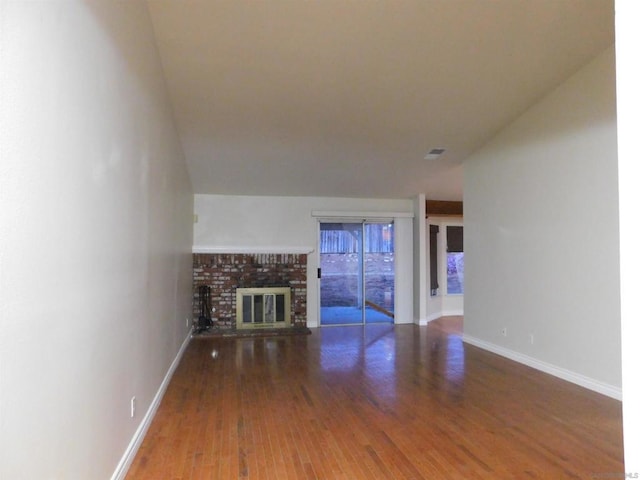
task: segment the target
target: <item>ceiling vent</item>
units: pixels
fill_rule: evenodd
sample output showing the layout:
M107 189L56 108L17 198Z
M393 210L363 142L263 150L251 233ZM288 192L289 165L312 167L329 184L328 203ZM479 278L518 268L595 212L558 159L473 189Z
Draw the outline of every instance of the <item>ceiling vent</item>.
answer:
M443 148L435 148L430 150L424 158L426 159L424 160L435 160L439 158L445 151L445 149Z

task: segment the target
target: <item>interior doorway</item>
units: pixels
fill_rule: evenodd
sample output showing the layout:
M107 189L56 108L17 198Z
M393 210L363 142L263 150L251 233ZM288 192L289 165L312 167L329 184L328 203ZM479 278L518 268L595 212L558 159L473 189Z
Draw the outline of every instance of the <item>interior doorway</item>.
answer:
M389 221L379 222L361 221L359 222L320 222L319 248L320 318L320 325L353 325L369 323L394 323L395 280L394 223Z

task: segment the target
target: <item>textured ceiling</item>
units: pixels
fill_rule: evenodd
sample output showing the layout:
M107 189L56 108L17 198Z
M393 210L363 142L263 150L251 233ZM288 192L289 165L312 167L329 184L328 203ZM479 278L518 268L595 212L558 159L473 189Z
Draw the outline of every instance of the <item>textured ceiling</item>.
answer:
M148 0L178 129L196 193L407 198L421 192L434 199L453 200L462 198L461 164L470 154L549 91L614 42L613 0L346 0L298 1ZM434 162L423 159L431 148L445 148L447 152Z

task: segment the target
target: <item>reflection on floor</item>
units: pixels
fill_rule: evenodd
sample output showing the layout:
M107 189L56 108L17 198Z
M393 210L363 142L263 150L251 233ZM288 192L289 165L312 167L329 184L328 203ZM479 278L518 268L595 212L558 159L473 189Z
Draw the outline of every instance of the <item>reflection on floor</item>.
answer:
M347 325L362 324L362 309L357 307L321 307L321 325ZM366 324L384 323L386 324L393 323L393 318L386 315L369 307L365 307Z
M377 324L312 329L312 334L281 337L232 338L200 337L190 342L127 476L127 480L190 479L329 479L367 480L388 479L426 480L611 478L624 470L620 402L461 342L463 317L447 317L430 322L427 326Z

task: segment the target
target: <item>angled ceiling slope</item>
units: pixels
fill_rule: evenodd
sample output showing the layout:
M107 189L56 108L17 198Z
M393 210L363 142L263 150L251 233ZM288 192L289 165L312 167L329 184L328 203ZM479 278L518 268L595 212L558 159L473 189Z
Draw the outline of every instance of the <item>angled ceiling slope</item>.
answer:
M184 150L196 193L407 198L419 193L445 200L462 199L461 161L532 104L614 42L613 0L438 0L370 1L326 0L319 2L276 0L257 2L232 0L202 1L148 0L148 4ZM446 148L446 152L433 162L424 159L432 148Z

